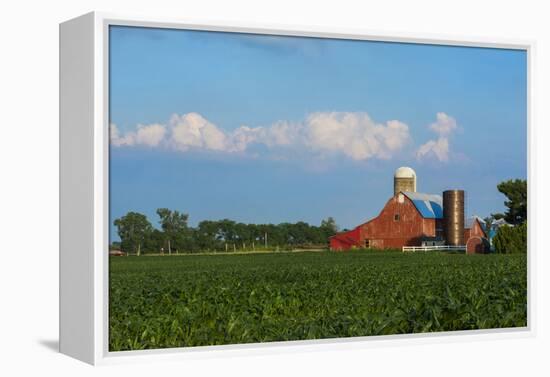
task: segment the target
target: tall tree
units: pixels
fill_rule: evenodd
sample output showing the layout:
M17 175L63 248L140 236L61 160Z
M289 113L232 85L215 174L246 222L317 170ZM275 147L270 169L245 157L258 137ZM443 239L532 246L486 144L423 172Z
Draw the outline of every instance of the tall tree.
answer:
M188 214L181 213L177 211L173 211L166 208L160 208L156 211L160 218L160 224L163 231L166 237L168 245L168 251L170 255L172 253L172 249L173 243L177 240L181 240L187 235L188 231L187 220L188 222Z
M233 243L237 240L236 226L236 222L228 219L224 219L217 222L218 228L218 237L227 243Z
M158 229L154 229L145 240L143 247L144 251L159 253L163 249L165 241L163 232Z
M129 212L124 216L115 220L114 224L117 228L118 233L121 240L121 246L122 250L133 251L138 257L141 253L141 248L146 239L149 237L153 230L151 223L147 219L145 215L135 212Z
M321 224L321 228L331 236L337 233L339 229L338 225L337 225L335 220L333 217L329 217L326 219L322 220Z
M221 237L218 222L209 220L204 220L199 223L197 229L192 233L194 234L195 242L200 250L215 250L220 248L220 244Z
M507 225L499 227L496 235L493 240L493 243L495 248L495 252L500 253L527 253L527 223L525 222L517 226L512 227Z
M527 220L527 180L518 179L504 181L497 185L497 189L508 198L504 203L508 209L505 214L505 219L508 223L515 224L521 224Z

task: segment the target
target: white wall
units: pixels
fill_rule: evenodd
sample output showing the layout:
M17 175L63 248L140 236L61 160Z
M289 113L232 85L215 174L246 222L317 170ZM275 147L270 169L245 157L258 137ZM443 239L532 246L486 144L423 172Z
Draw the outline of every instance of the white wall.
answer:
M9 375L29 373L71 375L177 375L256 375L260 373L267 376L296 375L317 375L378 374L463 376L484 374L498 376L541 375L549 372L548 352L543 346L550 348L549 312L550 284L549 251L541 246L536 257L538 337L527 339L465 342L457 338L457 342L441 344L434 341L406 342L391 346L360 348L344 351L329 351L240 358L224 358L173 363L93 368L51 351L56 345L58 330L58 30L58 23L92 10L100 10L137 14L217 20L244 21L370 29L375 31L432 33L445 36L473 36L536 39L535 121L538 148L536 158L540 168L536 180L539 187L548 185L548 175L542 173L548 153L546 148L550 124L548 111L550 100L550 42L549 11L543 7L544 1L491 1L467 0L457 1L425 0L379 1L366 5L366 1L341 0L328 2L288 0L247 1L243 0L148 0L62 0L40 1L2 1L0 12L1 43L0 74L1 107L0 150L2 178L0 186L1 235L0 280L2 303L1 308L0 374ZM538 195L537 200L538 215L548 211L548 196ZM530 223L542 232L548 224L541 221Z

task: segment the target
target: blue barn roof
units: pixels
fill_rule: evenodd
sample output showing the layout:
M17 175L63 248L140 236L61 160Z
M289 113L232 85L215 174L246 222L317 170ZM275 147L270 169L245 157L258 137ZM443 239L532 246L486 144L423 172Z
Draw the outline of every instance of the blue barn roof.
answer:
M413 203L423 218L427 218L438 219L442 219L443 217L442 197L440 195L420 193L416 192L403 192L403 194L409 198Z

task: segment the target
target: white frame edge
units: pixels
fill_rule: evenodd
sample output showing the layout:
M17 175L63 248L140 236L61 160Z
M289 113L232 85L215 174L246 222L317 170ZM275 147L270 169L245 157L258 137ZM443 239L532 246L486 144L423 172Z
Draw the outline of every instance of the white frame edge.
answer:
M226 22L220 22L133 16L93 12L60 24L60 327L60 352L91 364L105 364L164 360L220 357L344 349L425 344L532 337L536 334L534 268L535 252L533 243L536 206L532 205L536 186L534 171L535 135L532 119L534 104L533 97L533 67L534 41L474 37L430 35L415 33L380 32L352 29ZM463 331L285 342L114 352L108 352L108 227L109 199L108 184L109 138L108 31L110 25L149 27L347 39L523 50L527 52L527 85L528 183L529 190L528 216L530 224L528 231L528 326L524 328ZM75 244L88 246L77 250L70 247Z
M59 309L60 321L60 352L64 353L89 363L95 362L93 344L96 335L94 333L94 285L97 271L93 262L95 240L93 231L94 211L94 149L94 118L95 110L94 85L95 53L93 15L86 15L60 24L60 202L60 305ZM72 250L72 245L82 246L77 249Z

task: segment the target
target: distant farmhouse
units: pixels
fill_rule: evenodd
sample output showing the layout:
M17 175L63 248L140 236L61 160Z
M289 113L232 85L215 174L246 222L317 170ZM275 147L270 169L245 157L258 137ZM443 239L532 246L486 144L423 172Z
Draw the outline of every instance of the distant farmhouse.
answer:
M420 193L416 192L416 173L410 167L399 167L394 174L394 195L388 201L378 216L348 231L336 234L330 238L330 250L339 251L348 250L354 248L375 248L379 249L392 248L400 249L406 246L441 246L445 245L465 247L468 254L489 252L489 242L483 226L483 220L476 216L465 220L464 213L464 190L445 190L442 195Z

